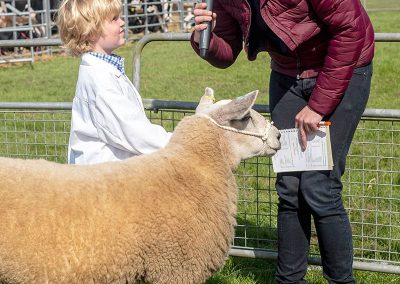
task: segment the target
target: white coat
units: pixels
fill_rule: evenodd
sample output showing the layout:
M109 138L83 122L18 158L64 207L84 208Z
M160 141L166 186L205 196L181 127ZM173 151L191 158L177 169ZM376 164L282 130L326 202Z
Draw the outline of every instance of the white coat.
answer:
M70 137L68 151L68 163L75 164L91 164L125 159L132 156L149 153L164 147L169 141L171 133L166 132L164 128L149 121L146 116L140 95L129 79L114 66L92 55L87 53L82 56L77 83L75 96L73 101L72 110Z

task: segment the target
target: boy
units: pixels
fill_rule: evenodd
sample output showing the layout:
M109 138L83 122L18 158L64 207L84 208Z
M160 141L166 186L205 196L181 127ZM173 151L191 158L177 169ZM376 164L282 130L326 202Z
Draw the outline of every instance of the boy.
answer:
M112 53L116 49L124 44L124 23L120 16L122 5L119 0L63 0L58 11L57 20L60 36L65 48L74 56L81 56L81 61L75 96L72 107L71 128L68 152L68 164L91 164L125 159L132 156L149 153L165 146L169 141L171 134L165 131L161 126L153 124L146 117L141 98L138 92L124 73L124 59Z

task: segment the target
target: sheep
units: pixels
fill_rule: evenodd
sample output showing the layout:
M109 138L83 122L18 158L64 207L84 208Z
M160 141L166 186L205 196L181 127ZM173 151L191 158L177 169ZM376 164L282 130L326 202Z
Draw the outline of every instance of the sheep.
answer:
M162 284L185 283L202 283L223 265L234 237L235 217L237 205L237 187L233 173L242 159L260 155L273 155L280 147L278 130L258 113L251 109L257 97L257 90L231 101L212 102L213 91L208 87L193 116L186 117L177 125L170 142L166 147L151 154L139 156L125 160L85 166L60 164L42 160L28 160L0 158L0 283L149 283Z

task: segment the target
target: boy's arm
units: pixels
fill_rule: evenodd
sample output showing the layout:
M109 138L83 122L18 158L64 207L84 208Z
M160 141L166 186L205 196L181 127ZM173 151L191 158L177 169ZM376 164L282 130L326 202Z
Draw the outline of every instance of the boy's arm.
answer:
M96 102L94 108L92 108L94 122L97 128L100 139L116 148L136 154L148 154L166 146L172 134L167 132L163 127L151 123L147 118L140 104L135 97L129 99L116 90L108 89L96 95Z

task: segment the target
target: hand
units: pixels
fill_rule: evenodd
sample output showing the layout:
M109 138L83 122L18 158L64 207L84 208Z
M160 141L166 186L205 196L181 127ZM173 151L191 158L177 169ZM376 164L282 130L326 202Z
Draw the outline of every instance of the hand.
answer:
M212 31L214 28L216 23L216 19L217 15L216 14L211 12L211 11L206 10L208 4L204 3L197 3L195 6L193 13L195 17L194 18L195 25L194 28L194 42L199 43L200 39L200 32L205 29L207 28L207 23L203 23L206 22L212 21Z
M309 134L317 131L319 126L319 122L322 120L323 116L314 111L306 105L296 116L295 119L295 127L299 129L299 136L300 134L299 140L303 151L306 149L307 145L307 134Z

